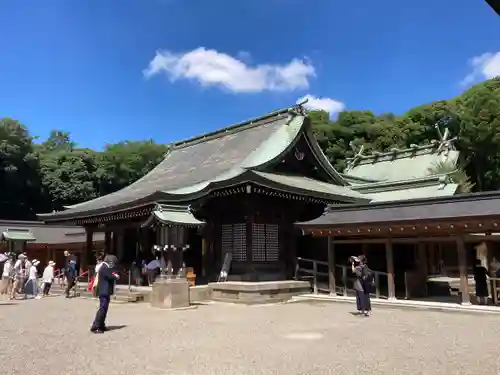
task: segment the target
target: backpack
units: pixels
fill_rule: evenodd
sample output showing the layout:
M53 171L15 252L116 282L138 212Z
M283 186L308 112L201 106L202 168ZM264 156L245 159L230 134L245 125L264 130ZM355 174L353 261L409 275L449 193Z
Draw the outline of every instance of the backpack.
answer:
M375 280L374 273L366 264L362 269L362 278L365 283L369 285L373 285Z

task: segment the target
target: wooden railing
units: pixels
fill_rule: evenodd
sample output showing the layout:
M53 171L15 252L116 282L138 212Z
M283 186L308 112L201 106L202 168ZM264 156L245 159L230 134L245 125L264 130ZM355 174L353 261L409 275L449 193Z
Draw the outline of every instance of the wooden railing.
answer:
M328 287L328 281L326 281L327 287L325 288L319 280L320 276L328 280L329 276L328 269L328 262L298 257L297 262L295 276L295 280L310 280L312 285L313 293L317 294L320 291L331 292ZM334 273L335 279L340 281L340 283L335 283L335 294L342 294L343 296L347 296L349 291L353 290L353 287L349 288L349 283L354 282L355 278L352 272L352 265L340 265L336 264ZM387 277L387 273L373 270L374 276L374 286L375 292L372 294L377 298L388 297L382 293L380 285L381 287L380 277L383 276ZM309 267L305 267L306 263ZM308 276L301 276L305 274ZM326 273L324 270L326 267Z
M311 282L311 288L315 294L322 292L333 293L329 289L329 275L328 262L299 257L296 264L295 277L296 280L307 280ZM346 296L353 290L352 285L348 285L355 280L352 270L350 265L340 265L336 264L334 273L335 281L335 289L334 294L339 294ZM404 298L410 299L412 292L416 285L422 283L426 284L425 280L416 280L412 270L404 273ZM374 276L374 293L371 294L377 298L387 298L388 296L383 294L381 286L381 277L388 277L386 272L373 270ZM493 305L500 305L500 278L494 278L489 278L490 285L490 289ZM389 285L388 287L384 290L390 290Z
M129 267L120 267L117 269L119 276L120 274L120 280L127 282L128 290L132 292L132 269ZM87 281L89 284L91 280L95 275L95 265L91 266L90 265L88 271L81 275L80 276L87 274Z

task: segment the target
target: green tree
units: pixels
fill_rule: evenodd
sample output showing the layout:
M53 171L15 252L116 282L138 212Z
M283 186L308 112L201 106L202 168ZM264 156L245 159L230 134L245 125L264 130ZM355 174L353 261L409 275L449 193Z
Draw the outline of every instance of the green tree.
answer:
M0 214L2 218L9 219L33 219L38 209L43 209L43 202L39 200L40 185L38 176L39 168L37 156L33 150L33 140L25 126L18 121L8 118L0 119Z
M328 142L332 139L332 130L330 118L329 113L323 110L314 110L308 111L308 115L314 135L320 146L324 150L326 150L328 146Z
M70 138L70 134L67 132L59 130L52 130L47 140L37 147L39 152L50 152L64 150L69 151L73 150L76 145Z
M96 153L91 150L76 148L76 143L71 140L69 133L63 131L53 130L48 139L37 147L40 163L40 172L43 189L41 194L45 199L51 201L51 210L61 210L64 206L74 204L98 197L99 189L96 176L98 168L96 158Z
M414 129L414 131L410 133L407 142L409 144L425 144L434 139L438 139L438 132L435 125L444 122L451 132L452 136L457 136L460 131L459 124L458 109L455 101L448 101L442 100L412 108L402 116L408 119L413 123L419 125L419 129Z
M461 152L468 172L479 191L498 189L500 180L500 77L475 85L453 101L458 109L459 126L460 130L457 147Z
M104 151L99 154L97 159L99 168L97 173L97 177L99 181L99 191L101 195L116 191L129 185L145 175L162 161L167 151L167 146L155 143L152 139L147 141L126 141L106 146Z
M85 150L76 150L68 151L62 150L44 155L41 160L41 165L42 183L45 189L46 194L50 196L53 210L61 210L64 206L74 204L98 197L97 190L98 192L96 177L97 166L94 153L90 153Z

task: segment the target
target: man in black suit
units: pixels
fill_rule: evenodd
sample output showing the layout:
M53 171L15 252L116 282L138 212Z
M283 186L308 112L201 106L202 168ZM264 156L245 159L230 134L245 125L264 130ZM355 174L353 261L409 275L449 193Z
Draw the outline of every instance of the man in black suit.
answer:
M97 275L97 293L99 300L99 308L96 314L94 321L90 330L93 333L104 333L106 330L105 322L109 306L111 296L114 292L115 283L119 279L119 275L115 272L114 267L117 260L116 256L112 255L106 255Z
M66 298L70 298L70 294L71 290L75 287L77 274L76 266L77 264L77 258L71 254L67 251L64 251L65 261L65 273L67 285L65 290L65 294Z

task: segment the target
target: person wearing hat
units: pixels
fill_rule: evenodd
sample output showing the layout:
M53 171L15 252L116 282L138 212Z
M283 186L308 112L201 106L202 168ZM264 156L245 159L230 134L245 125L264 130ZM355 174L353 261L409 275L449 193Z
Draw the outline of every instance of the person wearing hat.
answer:
M96 293L99 299L99 307L90 330L93 333L104 333L106 329L105 321L107 316L111 295L114 294L115 283L120 278L114 268L117 261L116 255L106 255L96 275L97 281Z
M10 299L16 299L16 293L20 293L24 285L26 277L26 271L25 273L26 263L26 255L20 254L14 265L13 270L13 284Z
M51 260L45 268L43 272L42 279L42 296L44 297L49 295L50 289L54 279L54 267L56 264L55 262Z
M14 273L14 267L13 258L10 254L6 254L7 258L4 263L4 265L2 273L2 277L0 287L0 295L8 295L10 298L11 292L12 284Z
M38 273L37 266L41 263L37 260L35 259L30 263L32 264L28 271L28 279L25 286L25 297L26 299L28 294L32 295L34 298L39 299L38 292L37 279L38 281Z

